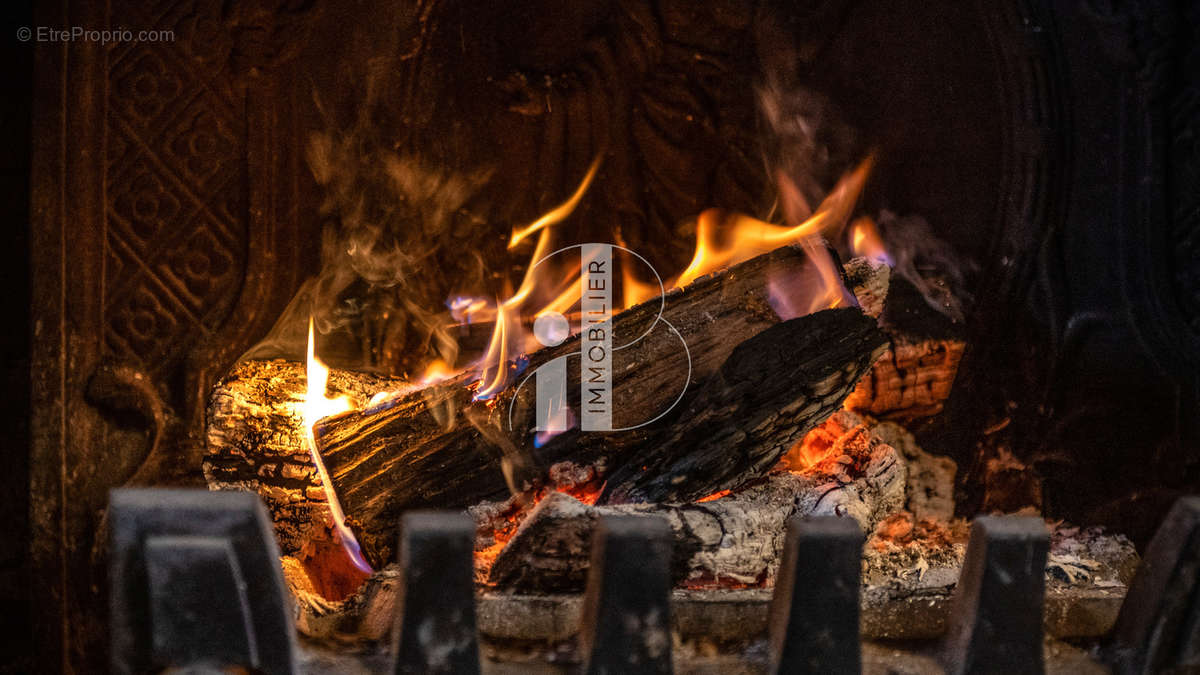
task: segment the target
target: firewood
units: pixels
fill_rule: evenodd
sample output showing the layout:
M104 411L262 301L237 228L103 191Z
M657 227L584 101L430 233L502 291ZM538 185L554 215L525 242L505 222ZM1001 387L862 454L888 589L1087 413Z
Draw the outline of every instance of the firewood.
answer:
M886 305L880 318L880 328L890 337L891 345L844 403L847 408L877 417L906 423L934 416L940 412L951 391L958 365L965 348L964 327L930 306L911 284L903 279L892 279L887 291Z
M765 474L808 432L840 408L843 400L883 350L886 343L871 319L855 308L827 310L777 324L739 345L719 371L707 380L673 425L638 452L635 462L622 464L609 474L601 502L687 502L721 490L736 488L745 481Z
M845 283L851 290L864 314L877 319L882 315L890 287L891 269L887 264L879 260L859 256L848 261L843 268Z
M295 554L315 536L322 536L330 518L324 492L303 438L300 406L306 393L305 364L280 359L267 361L255 360L240 362L217 384L211 395L207 412L206 436L207 450L202 466L210 489L239 489L257 492L267 505L273 520L278 541L284 554ZM329 379L330 395L347 395L354 406L364 406L375 393L406 385L395 379L362 373L332 370Z
M884 337L857 307L824 311L781 324L770 302L770 281L813 274L807 257L799 248L784 247L617 314L612 329L618 340L643 334L661 316L687 344L687 353L670 330L660 330L614 354L613 380L614 422L617 426L649 420L669 408L687 383L689 397L655 425L621 433L566 431L539 448L532 448L528 431L534 426L534 388L509 387L490 400L474 400L467 375L395 399L388 403L322 420L317 426L318 445L350 523L371 558L387 560L399 514L415 507L462 507L523 489L559 460L604 466L610 471L643 465L646 458L681 478L671 493L702 496L766 473L792 442L833 412L883 347ZM557 347L543 349L529 356L529 369L579 349L577 336ZM621 482L640 489L622 495L652 498L661 492L634 480L635 471L624 470ZM760 338L761 354L750 347L733 356L733 363L718 373L740 344L777 325L779 329ZM720 435L747 461L741 465L721 459ZM677 463L694 449L709 458L699 463L712 475ZM567 393L578 403L579 368L568 367ZM761 398L752 391L765 380L774 380ZM513 430L504 428L511 407Z
M605 515L659 516L666 519L674 532L673 578L678 587L739 587L764 585L775 576L786 530L785 523L792 515L838 515L855 518L866 533L904 505L905 465L898 452L871 433L863 421L845 410L834 415L818 429L831 439L824 456L803 470L773 472L760 482L716 500L687 504L630 504L610 506L588 506L562 492L552 492L534 507L492 563L486 579L491 586L518 592L573 592L581 589L586 578L592 530L598 518Z
M210 400L207 422L207 454L203 464L210 488L255 490L269 506L282 549L288 554L297 553L311 538L328 536L328 511L323 490L303 442L299 406L306 389L303 363L278 360L239 362L216 387ZM411 392L411 396L398 395L381 405L391 407L398 418L404 406L408 406L417 433L435 434L453 419L474 433L456 412L471 402L467 376L442 386L419 389L401 380L332 369L329 388L331 395L346 394L355 408L362 408L379 392ZM886 294L887 268L856 258L845 265L846 281L868 313L878 313L882 296ZM733 339L777 320L766 305L761 287L733 311L733 319L724 326ZM803 260L787 248L770 259L757 260L739 273L761 283L765 275L783 276L803 269ZM487 454L490 473L450 465L434 477L434 484L455 490L460 476L484 476L492 489L501 493L497 463ZM751 286L749 279L746 284L730 284L718 289L724 297ZM432 458L445 463L453 456L448 451ZM363 412L365 418L376 419L378 408ZM479 446L486 443L469 433L468 437ZM702 373L706 368L702 361L695 370ZM475 456L471 450L463 459Z

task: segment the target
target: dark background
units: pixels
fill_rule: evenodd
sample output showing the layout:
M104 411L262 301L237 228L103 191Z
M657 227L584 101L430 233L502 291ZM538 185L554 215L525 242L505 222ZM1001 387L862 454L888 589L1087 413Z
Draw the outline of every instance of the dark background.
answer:
M0 252L0 356L3 362L3 403L0 407L0 429L4 430L0 447L0 672L33 672L31 662L30 581L28 565L29 451L30 382L29 373L30 308L29 227L30 132L32 109L32 43L16 40L16 28L32 25L32 8L28 2L5 3L0 54L5 79L0 102L0 208L4 234Z

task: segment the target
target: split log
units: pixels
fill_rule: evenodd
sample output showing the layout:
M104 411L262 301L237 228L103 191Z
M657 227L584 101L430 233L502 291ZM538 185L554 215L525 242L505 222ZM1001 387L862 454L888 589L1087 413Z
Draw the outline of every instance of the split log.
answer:
M400 512L417 507L462 507L524 488L549 466L564 459L613 469L641 466L647 448L663 445L653 457L664 468L690 453L698 438L719 432L742 455L753 459L744 466L718 461L711 475L679 465L676 493L703 496L766 473L792 442L833 412L883 348L884 338L858 308L825 311L783 323L771 305L770 288L803 282L817 273L799 248L783 247L618 314L613 320L614 345L645 333L644 338L613 354L614 427L646 422L668 409L686 387L690 397L654 425L620 433L566 431L536 450L531 446L535 396L532 387L510 387L489 401L475 401L467 375L398 397L382 405L321 420L316 429L318 445L349 522L371 560L388 560ZM579 351L578 337L530 355L529 369ZM759 343L765 351L760 356L748 347L718 374L738 345L779 325ZM578 404L579 368L568 365L567 393L573 406ZM779 380L760 401L752 393L753 378ZM701 450L714 460L721 446L708 441ZM748 434L739 434L735 427L753 421ZM636 472L626 471L619 475L630 479Z
M674 534L672 572L675 585L692 588L761 586L769 583L777 570L788 518L797 515L836 515L854 518L867 534L881 521L904 507L905 465L897 451L869 432L867 425L854 414L842 410L816 430L829 440L820 459L801 471L775 471L760 482L716 500L687 504L636 504L589 506L562 492L552 492L534 507L494 560L486 576L488 584L506 590L521 592L573 592L582 588L586 580L591 534L599 517L606 515L660 516L668 521Z
M212 391L207 412L206 437L207 451L202 465L209 489L236 489L254 491L264 500L272 517L281 550L285 555L295 554L328 524L329 516L325 495L302 435L301 405L306 391L305 364L285 360L255 361L237 363ZM378 392L408 385L395 379L368 374L334 370L330 374L328 390L333 396L346 395L354 406L363 406Z
M886 305L880 318L880 328L891 338L891 345L845 402L846 408L884 419L895 420L905 423L934 416L941 411L950 393L959 363L965 348L964 327L930 306L913 285L904 279L892 279L887 289Z
M845 284L851 290L864 314L876 319L880 318L884 310L890 287L891 269L885 262L863 256L852 259L845 264L843 270Z

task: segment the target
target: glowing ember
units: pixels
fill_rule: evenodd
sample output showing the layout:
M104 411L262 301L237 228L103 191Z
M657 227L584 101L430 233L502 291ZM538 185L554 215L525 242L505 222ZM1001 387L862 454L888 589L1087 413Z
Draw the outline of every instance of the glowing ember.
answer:
M363 556L359 545L351 530L345 524L345 517L323 461L317 449L313 430L316 423L322 418L352 409L348 397L327 398L326 393L329 370L315 355L315 337L312 318L310 317L308 331L307 366L306 374L307 390L304 402L301 407L305 442L319 475L337 535L355 567L364 572L370 573L372 569Z
M486 532L491 541L475 552L476 581L483 582L496 558L516 533L531 511L549 495L555 492L565 493L587 505L595 505L603 491L604 484L596 468L589 465L581 465L570 462L560 462L550 466L546 475L549 484L537 487L522 493L516 493L503 503L495 505L495 510L482 517L481 532Z

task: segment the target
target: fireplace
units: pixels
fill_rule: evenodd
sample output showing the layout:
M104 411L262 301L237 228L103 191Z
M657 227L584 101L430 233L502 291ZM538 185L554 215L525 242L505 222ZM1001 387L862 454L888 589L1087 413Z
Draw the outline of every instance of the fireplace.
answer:
M894 651L914 673L935 663L963 669L990 657L978 623L1012 628L989 640L1051 667L1189 663L1188 640L1147 643L1145 626L1185 620L1193 505L1180 499L1197 491L1200 304L1197 259L1195 8L1185 2L937 2L902 8L869 0L842 3L590 1L575 5L412 1L346 5L315 1L36 6L18 55L32 63L32 133L12 167L29 166L30 256L13 246L6 263L30 293L28 363L33 397L11 409L15 436L30 441L0 488L30 522L11 517L20 554L0 558L4 579L32 588L33 654L14 646L15 667L94 671L133 653L201 654L175 623L122 623L120 607L169 613L189 596L170 573L222 576L226 521L266 536L227 549L276 563L261 589L298 633L278 638L310 668L389 668L406 643L390 644L394 614L435 616L439 603L404 585L417 573L466 568L445 606L468 610L488 668L568 668L610 657L687 669L761 668L790 659L787 636L827 629L835 645L812 668L879 667ZM611 350L608 413L584 411L580 362L559 358ZM624 650L609 612L632 608L671 615L667 633ZM1037 561L1000 586L990 571L1008 556ZM646 597L622 600L605 578L644 581ZM264 504L207 501L192 493L111 490L213 489L212 499L256 497ZM584 330L589 310L614 329L616 344ZM850 593L823 597L800 569ZM561 377L564 406L540 395ZM80 26L78 38L38 30ZM647 338L623 350L621 334ZM226 597L221 616L242 616Z

